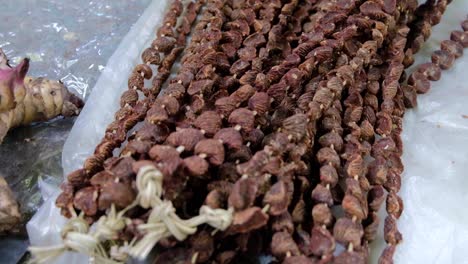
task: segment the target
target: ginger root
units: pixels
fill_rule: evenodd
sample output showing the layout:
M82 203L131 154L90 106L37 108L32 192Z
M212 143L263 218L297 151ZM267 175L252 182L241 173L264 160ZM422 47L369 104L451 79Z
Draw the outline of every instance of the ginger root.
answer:
M83 101L73 94L69 92L61 82L49 80L45 78L35 78L26 76L29 66L29 59L24 59L17 67L11 67L6 56L0 48L0 144L9 130L14 127L27 125L34 122L45 121L61 115L66 117L79 114L80 109L83 105Z
M20 223L21 217L17 203L12 192L4 178L0 176L0 234L6 231L14 229Z

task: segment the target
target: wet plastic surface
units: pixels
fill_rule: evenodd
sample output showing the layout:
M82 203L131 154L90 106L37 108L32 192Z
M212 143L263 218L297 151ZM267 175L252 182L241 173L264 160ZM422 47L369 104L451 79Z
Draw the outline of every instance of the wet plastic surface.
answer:
M405 204L405 210L398 224L404 236L404 242L398 247L395 257L395 263L467 263L468 252L463 249L468 247L468 211L463 207L468 201L466 190L468 186L465 167L468 163L468 156L466 152L468 145L468 119L463 115L468 115L468 106L465 99L468 94L468 76L466 72L468 65L468 55L459 59L451 70L443 72L442 79L438 82L432 83L432 89L428 94L419 96L419 108L407 112L405 116L403 138L405 146L403 160L405 166L401 194ZM118 101L113 94L118 94L125 89L126 78L112 79L118 89L110 90L98 83L93 92L97 99L108 98L106 102L100 101L105 107L90 103L80 116L65 145L63 157L64 171L68 172L81 166L86 156L93 150L95 143L102 137L105 124L109 123L114 111L118 106ZM441 40L448 39L450 30L459 29L459 23L465 18L468 7L468 1L455 0L449 7L440 25L435 27L431 38L417 57L417 63L430 61L430 52L438 49ZM49 245L58 237L58 231L63 223L51 198L40 210L27 227L34 244ZM108 66L109 72L104 72L101 78L107 80L113 76L127 76L128 68ZM383 234L372 246L372 259L370 263L377 263L378 256L383 249ZM125 65L135 63L130 59L121 57L121 64ZM47 218L56 220L46 226L40 225Z
M2 0L0 6L0 45L14 65L23 57L31 58L30 76L45 76L51 79L62 80L71 91L86 99L105 67L106 63L129 30L152 0L101 0L97 1L81 0ZM49 122L11 131L0 147L0 174L4 176L17 196L26 223L42 202L37 183L39 177L56 184L62 181L62 174L61 156L63 145L74 122L74 118L66 119L59 118ZM0 255L2 255L2 263L16 263L24 252L25 233L19 237L0 240ZM18 253L11 249L18 248ZM15 244L19 247L10 247Z

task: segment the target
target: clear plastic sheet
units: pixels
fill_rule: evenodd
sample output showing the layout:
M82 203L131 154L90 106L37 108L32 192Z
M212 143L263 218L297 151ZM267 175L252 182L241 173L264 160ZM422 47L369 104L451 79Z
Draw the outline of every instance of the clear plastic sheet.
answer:
M409 110L405 116L403 138L405 146L403 160L405 166L401 194L405 204L405 210L398 224L404 236L404 242L398 247L395 257L395 263L467 263L468 253L463 249L468 247L468 211L462 207L468 200L466 193L468 186L463 166L468 164L468 156L465 151L468 146L468 119L463 117L468 114L468 106L465 102L468 94L468 77L465 70L468 65L468 55L458 60L452 69L444 72L441 81L432 84L432 90L427 94L419 97L419 105L417 109ZM117 94L126 89L125 83L129 68L137 59L137 55L131 58L119 57L126 40L122 44L108 63L107 71L103 72L101 80L111 81L111 75L117 78L112 79L115 89L109 89L99 80L90 98L101 104L87 104L72 130L63 150L63 162L65 174L81 166L86 156L92 152L96 142L102 137L105 126L112 118L114 111L118 106ZM28 225L28 230L32 243L38 245L49 245L56 241L63 218L53 205L54 199L50 199L43 206ZM439 47L440 41L448 38L451 30L458 29L468 10L468 1L455 0L450 6L441 23L434 28L432 37L417 56L417 63L429 61L431 52ZM372 245L372 255L370 263L377 263L377 259L384 246L382 229L379 238ZM44 226L44 219L56 219L53 223ZM113 67L114 63L125 66L121 67ZM155 13L160 14L161 9L155 9ZM384 219L383 210L380 219ZM82 258L82 263L86 263L86 259Z
M107 61L121 41L152 0L40 0L2 0L0 6L0 46L7 54L14 65L23 57L31 58L30 76L45 76L51 79L62 80L71 91L83 98L87 99L91 89L105 67ZM12 130L0 147L0 174L4 176L17 196L25 222L35 213L42 201L37 182L40 177L57 186L63 179L61 160L63 145L74 122L73 118L65 119L59 118L49 122ZM25 251L27 240L25 234L20 234L19 237L0 238L0 253L2 257L2 263L16 263ZM11 250L18 247L18 251Z

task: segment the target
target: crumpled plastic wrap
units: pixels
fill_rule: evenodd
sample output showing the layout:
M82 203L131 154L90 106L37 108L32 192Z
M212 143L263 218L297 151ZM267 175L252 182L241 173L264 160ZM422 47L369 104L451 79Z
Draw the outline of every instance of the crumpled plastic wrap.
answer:
M395 255L395 263L468 263L468 252L463 249L468 248L468 212L463 206L468 200L466 193L468 181L464 167L468 162L468 117L468 106L465 99L468 94L468 75L466 71L468 64L468 55L459 59L451 70L443 72L442 79L432 84L432 89L428 94L419 96L419 108L406 112L403 131L404 151L403 161L405 166L401 194L405 204L405 210L398 223L404 237L403 243L399 246ZM125 83L130 69L138 59L137 50L141 52L144 42L135 43L128 51L127 57L122 56L122 48L127 46L127 36L108 64L83 111L72 130L64 147L63 156L64 175L82 166L84 160L93 150L96 143L100 140L118 105L117 98L126 87ZM28 231L33 245L52 245L59 236L58 232L63 224L63 219L53 204L58 190L51 197L28 224ZM456 0L449 7L441 23L434 28L432 37L417 56L416 63L430 61L431 52L439 48L440 41L449 38L449 31L459 28L459 24L465 17L468 7L468 1ZM372 245L371 263L377 263L378 257L384 246L382 229L379 237ZM149 8L155 8L153 14L160 14L162 8L154 4ZM44 225L44 221L51 218L55 221ZM72 263L86 263L86 258L82 258L80 262ZM128 35L136 34L133 29ZM380 214L384 220L384 210ZM138 23L142 20L149 17L143 16ZM145 29L138 33L145 34Z

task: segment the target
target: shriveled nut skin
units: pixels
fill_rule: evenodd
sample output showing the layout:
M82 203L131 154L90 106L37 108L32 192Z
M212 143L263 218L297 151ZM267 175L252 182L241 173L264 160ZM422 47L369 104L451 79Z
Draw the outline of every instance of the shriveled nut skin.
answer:
M335 242L333 237L327 229L323 228L320 226L315 226L312 228L311 235L311 239L310 243L311 249L313 255L321 257L321 256L331 254L335 249Z
M234 185L228 200L229 207L232 207L237 210L241 210L251 207L256 197L257 189L257 183L252 179L246 178L248 179L240 178Z
M74 197L74 201L73 201L75 208L76 208L83 211L85 215L89 216L93 216L96 215L98 208L98 201L97 201L99 193L98 194L98 189L94 187L85 187L77 192Z
M251 207L247 209L236 213L235 212L233 222L230 227L226 232L231 234L240 233L247 233L251 231L262 227L267 224L268 219L268 215L263 212L261 208L257 207Z
M300 254L299 248L298 247L296 243L290 234L286 232L278 232L273 235L273 236L271 244L271 251L274 256L279 258L283 258L287 255L291 255L296 256Z
M103 185L99 196L98 203L99 210L105 210L109 208L113 203L119 210L124 208L133 202L136 196L135 191L129 185L113 181L109 181Z
M0 176L0 234L6 231L10 231L14 230L16 226L20 223L21 217L17 203L12 192L4 178Z

